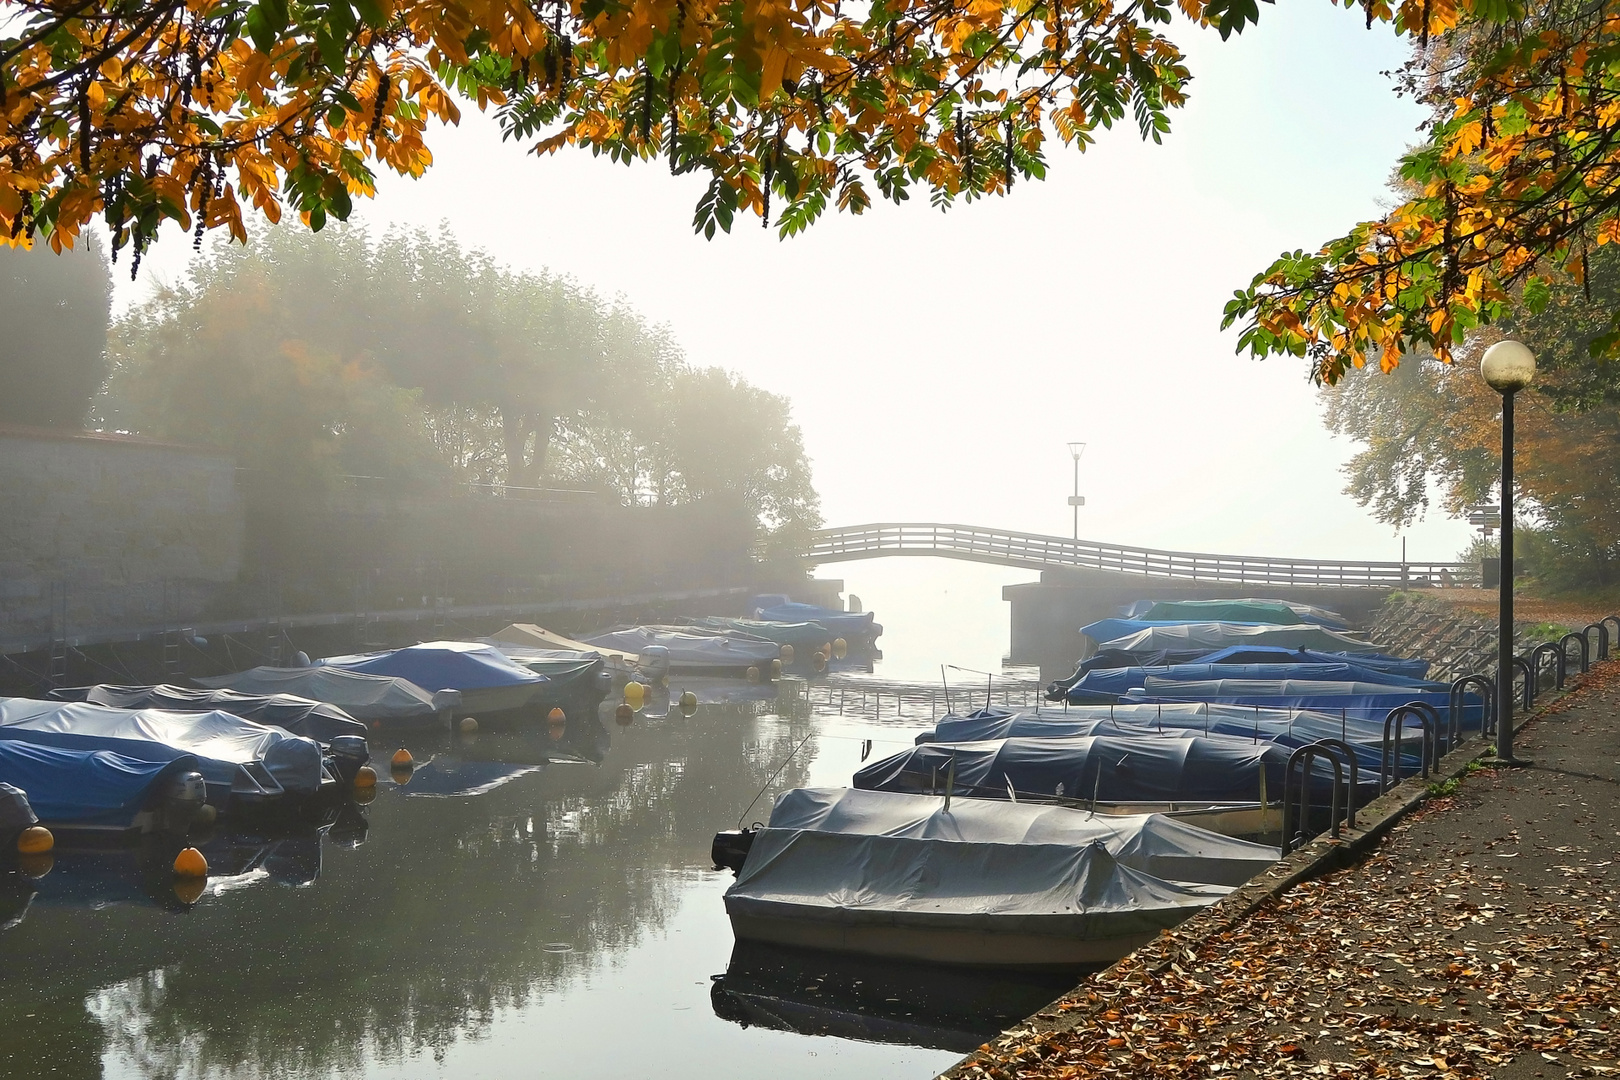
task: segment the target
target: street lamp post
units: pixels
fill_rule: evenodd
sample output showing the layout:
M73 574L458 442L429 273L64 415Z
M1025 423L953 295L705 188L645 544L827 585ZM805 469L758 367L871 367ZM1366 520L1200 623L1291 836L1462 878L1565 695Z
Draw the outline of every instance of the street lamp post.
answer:
M1514 675L1513 571L1513 482L1514 394L1532 384L1536 369L1535 356L1524 344L1512 340L1504 340L1491 346L1482 357L1481 374L1484 381L1502 397L1502 456L1500 528L1499 636L1496 761L1505 764L1521 764L1513 755L1513 722L1514 700L1512 690Z
M1068 502L1073 509L1074 525L1073 538L1078 541L1078 512L1080 507L1084 505L1084 499L1080 496L1078 480L1079 472L1079 462L1087 444L1083 442L1069 442L1068 446L1074 463L1074 491Z

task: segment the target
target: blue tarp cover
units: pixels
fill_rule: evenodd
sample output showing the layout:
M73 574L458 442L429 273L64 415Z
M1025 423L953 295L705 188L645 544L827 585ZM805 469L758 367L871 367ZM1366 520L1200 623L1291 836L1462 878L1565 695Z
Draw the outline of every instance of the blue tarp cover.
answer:
M943 794L954 760L956 781L952 794L985 798L1006 798L1010 788L1025 797L1051 797L1112 802L1258 802L1263 770L1270 800L1281 797L1283 774L1291 749L1243 737L1154 734L1000 739L972 742L921 744L866 766L855 774L852 786L870 790ZM1326 791L1331 768L1320 760L1313 769L1313 790ZM1363 776L1359 801L1376 786L1376 776Z
M544 683L547 678L512 661L492 645L475 642L435 641L382 653L330 657L317 661L319 665L372 675L402 678L429 691L448 689L471 690Z
M1269 646L1241 645L1221 649L1198 657L1189 662L1202 663L1273 664L1340 663L1348 662L1412 678L1423 679L1428 675L1429 662L1421 659L1397 657L1375 652L1353 654L1344 652L1320 651L1307 648L1300 649Z
M1311 623L1341 630L1350 630L1350 622L1339 612L1307 604L1266 598L1239 598L1235 599L1173 600L1140 600L1120 606L1117 610L1118 616L1128 619L1149 619L1159 621L1232 621L1275 622L1281 624ZM1225 609L1246 607L1263 614L1251 619L1231 618L1219 613ZM1291 613L1291 618L1282 617L1284 612Z
M0 739L0 780L23 789L36 815L47 824L129 827L134 816L152 802L155 788L172 776L199 770L197 758L185 754L163 762L139 760L106 750L83 750Z
M761 621L790 623L817 622L839 636L863 638L875 636L881 629L874 621L873 612L853 613L841 612L812 605L789 601L772 606L757 608L752 613L753 618Z
M1375 647L1352 637L1318 626L1257 626L1212 622L1147 627L1121 637L1099 641L1099 649L1117 649L1139 654L1160 651L1184 653L1190 650L1208 652L1236 645L1266 645L1293 648L1309 648L1358 654L1378 652Z
M1132 701L1161 699L1222 702L1283 708L1305 708L1331 713L1343 711L1382 722L1390 710L1414 701L1422 702L1436 709L1442 723L1447 723L1450 704L1449 692L1434 692L1360 682L1332 682L1245 680L1180 681L1148 677L1141 693L1131 695ZM1483 720L1483 701L1477 693L1466 694L1461 720L1464 728L1478 728Z
M1107 702L1132 691L1144 689L1148 676L1163 680L1196 681L1219 679L1286 679L1296 681L1357 681L1407 687L1449 694L1449 684L1430 682L1348 663L1324 664L1191 664L1151 667L1110 668L1089 672L1068 688L1067 698L1072 703Z

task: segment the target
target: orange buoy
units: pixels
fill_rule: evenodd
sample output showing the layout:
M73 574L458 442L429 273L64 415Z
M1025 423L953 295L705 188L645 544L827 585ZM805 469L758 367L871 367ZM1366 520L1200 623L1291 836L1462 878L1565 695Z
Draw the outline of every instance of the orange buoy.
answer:
M54 846L54 836L46 827L36 825L24 829L19 835L16 842L17 851L23 855L42 855L50 852Z
M404 748L399 748L391 757L390 764L392 768L410 768L414 766L414 759L408 750Z
M479 729L479 724L476 718L470 716L461 718L458 725L461 733L467 735L476 734Z
M548 714L548 722L552 724L562 724L566 723L566 713L559 707L553 707Z
M815 671L820 672L825 670L828 664L827 657L818 651L813 657L812 665Z
M374 788L378 779L376 771L370 765L363 765L357 771L353 783L356 788Z
M615 711L615 719L617 724L621 726L628 726L633 722L635 711L629 704L620 704Z
M377 799L377 788L373 782L373 786L365 787L356 787L352 794L352 798L355 803L359 805L368 805Z
M173 869L175 876L183 878L206 878L208 873L208 867L206 859L200 851L192 846L182 850L174 860Z

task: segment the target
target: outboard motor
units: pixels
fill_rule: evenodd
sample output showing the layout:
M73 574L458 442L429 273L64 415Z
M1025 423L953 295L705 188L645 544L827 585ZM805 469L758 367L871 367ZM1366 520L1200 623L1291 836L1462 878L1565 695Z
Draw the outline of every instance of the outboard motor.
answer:
M334 773L346 784L352 784L359 770L369 759L369 749L365 737L351 735L333 737L329 745L329 751Z
M17 838L24 830L38 823L38 819L32 810L24 791L10 784L0 781L0 855L15 854Z
M649 645L639 654L637 662L637 674L642 682L657 686L670 672L670 659L668 647L663 646Z
M717 832L713 839L711 849L711 858L715 867L731 869L735 873L740 873L752 845L756 832L754 828L743 830L725 830Z
M206 802L206 784L203 775L195 770L175 776L164 789L161 811L161 826L164 832L183 834L189 831L198 813Z

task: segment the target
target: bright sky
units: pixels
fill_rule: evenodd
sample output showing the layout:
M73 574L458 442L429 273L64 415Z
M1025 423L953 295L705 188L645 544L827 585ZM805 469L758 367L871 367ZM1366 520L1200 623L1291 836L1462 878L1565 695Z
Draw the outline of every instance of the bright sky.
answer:
M1048 181L1016 186L1011 197L939 213L922 204L880 205L861 218L831 217L788 242L740 217L735 234L704 242L689 225L702 182L654 164L625 167L573 152L536 160L474 111L432 141L437 163L420 182L389 178L357 216L375 226L448 222L460 239L520 268L550 267L607 293L622 293L653 321L667 322L694 362L726 366L794 402L829 524L935 520L1069 534L1072 463L1066 442L1088 442L1081 466L1081 535L1096 540L1203 551L1333 558L1399 559L1401 540L1343 494L1340 469L1353 447L1327 434L1302 362L1235 357L1235 333L1218 331L1223 303L1282 250L1316 246L1377 212L1393 162L1414 136L1419 110L1394 95L1388 72L1405 57L1392 34L1322 0L1290 0L1262 10L1262 24L1230 42L1178 25L1196 79L1164 146L1143 145L1131 129L1107 134L1084 156L1053 146ZM1410 559L1450 559L1468 543L1467 525L1432 517L1407 533ZM171 233L148 259L151 274L182 274L190 246Z

